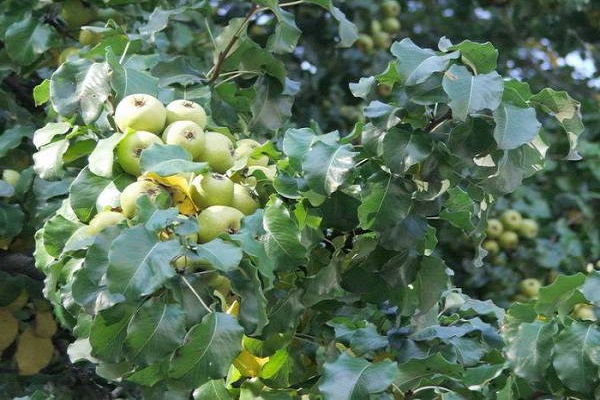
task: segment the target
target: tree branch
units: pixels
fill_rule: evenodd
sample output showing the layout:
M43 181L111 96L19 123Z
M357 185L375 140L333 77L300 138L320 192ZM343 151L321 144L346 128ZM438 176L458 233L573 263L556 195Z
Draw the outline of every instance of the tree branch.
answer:
M45 275L35 268L34 258L29 254L0 251L0 271L6 272L12 275L16 275L20 274L39 281L44 281Z

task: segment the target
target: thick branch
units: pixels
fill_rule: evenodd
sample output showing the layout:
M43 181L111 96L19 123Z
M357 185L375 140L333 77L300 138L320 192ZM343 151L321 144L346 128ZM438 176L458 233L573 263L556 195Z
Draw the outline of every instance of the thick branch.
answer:
M12 275L17 275L19 274L27 276L35 280L42 281L44 280L44 276L40 271L35 268L34 259L31 255L20 253L16 253L0 251L0 271L6 272Z

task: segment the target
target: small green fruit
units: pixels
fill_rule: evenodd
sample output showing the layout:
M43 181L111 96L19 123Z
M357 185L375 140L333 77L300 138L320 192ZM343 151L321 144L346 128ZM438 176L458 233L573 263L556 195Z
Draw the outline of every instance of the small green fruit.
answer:
M101 40L102 39L102 35L100 33L94 32L88 29L81 29L79 33L79 42L84 46L90 45L94 45L98 44Z
M124 171L132 175L137 176L141 175L140 160L142 151L155 143L163 144L161 139L153 133L145 131L137 131L128 134L121 140L116 149L117 157L117 161Z
M485 240L482 245L483 248L487 251L489 256L492 256L499 253L500 249L500 247L497 241L493 240Z
M61 15L63 19L69 28L79 27L88 23L95 19L96 15L95 9L85 6L81 1L77 0L66 0L62 5L61 11Z
M190 192L193 200L197 207L201 209L216 205L224 205L228 206L232 204L234 193L234 183L227 177L223 175L215 173L210 173L203 175L199 175L192 180L190 187Z
M515 232L509 231L507 231L502 233L498 239L499 244L502 249L507 250L513 250L517 247L519 242L518 236Z
M532 219L523 219L520 226L518 231L520 235L526 238L531 239L535 238L538 235L539 227L536 221Z
M74 47L66 47L60 54L58 59L58 63L61 64L65 63L70 56L74 55L79 53L79 49Z
M382 30L382 27L380 22L376 20L372 20L370 26L370 30L372 34L379 32Z
M520 286L520 292L524 295L530 298L537 296L542 286L540 280L533 278L529 278L521 281Z
M206 270L212 270L214 269L211 264L203 260L194 259L186 256L180 256L174 260L172 264L176 269L180 270L184 270L195 271L199 269Z
M220 173L225 173L234 164L234 160L233 156L234 150L232 141L226 136L217 132L212 132L210 131L205 133L205 143L204 148L197 160L200 161L204 161L208 163L213 171Z
M146 94L134 94L126 97L120 101L115 110L114 119L119 129L125 133L129 128L137 131L146 131L158 134L164 129L167 115L167 111L161 102L154 97Z
M394 34L400 31L401 27L401 23L400 22L397 18L393 17L388 17L383 20L382 25L383 31L388 33L390 34Z
M249 166L267 166L269 162L269 157L266 155L252 156L251 154L256 148L261 146L260 142L250 139L242 139L237 141L237 146L234 152L234 158L237 160L247 158L246 165Z
M116 225L123 221L127 219L122 213L111 211L102 211L95 215L89 223L88 232L92 235L98 234L103 230L111 226Z
M574 306L574 316L579 319L581 320L596 321L597 319L593 306L589 304L579 303Z
M489 219L487 222L486 233L487 237L491 239L495 239L499 237L502 233L504 229L502 223L497 219Z
M233 199L231 206L239 210L246 215L250 215L254 213L258 208L259 204L256 198L250 190L244 186L239 184L234 184L234 188Z
M205 137L204 130L196 123L192 121L176 121L169 124L164 131L162 137L165 143L173 145L178 145L185 149L192 155L193 159L197 159L204 149Z
M381 10L383 13L385 17L394 17L399 15L401 10L400 7L399 3L395 0L386 0L381 6Z
M228 206L220 206L218 205L209 207L199 213L197 219L199 224L198 243L205 243L217 238L220 234L227 233L233 234L240 230L241 220L244 216L243 213L235 208Z
M503 224L506 229L511 230L517 231L519 228L523 219L521 214L518 211L510 209L505 211L501 216L501 220Z
M20 175L21 176L19 172L11 169L5 169L2 173L2 180L14 187L15 187L20 179Z
M385 32L378 32L373 35L373 41L376 47L383 49L387 49L390 47L391 43L391 38L389 34Z
M143 181L137 181L127 186L123 191L120 197L120 201L122 212L126 217L130 218L135 215L137 207L137 200L143 196L148 196L152 202L159 202L159 205L163 205L163 201L168 203L170 199L168 192L161 186L151 181L141 180Z
M166 109L167 113L167 124L170 124L176 121L190 121L194 122L203 129L206 127L207 121L207 116L203 107L197 103L187 100L175 100L167 105Z
M360 34L356 42L356 46L361 50L366 53L369 53L373 51L375 45L373 39L370 35L366 34L362 33L364 34Z

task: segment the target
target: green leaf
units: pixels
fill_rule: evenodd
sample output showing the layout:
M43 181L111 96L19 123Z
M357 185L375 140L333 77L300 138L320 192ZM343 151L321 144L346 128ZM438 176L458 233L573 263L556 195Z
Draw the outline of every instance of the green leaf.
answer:
M436 353L426 358L411 360L398 366L399 371L399 375L393 382L402 390L406 390L418 388L421 381L435 376L439 376L451 378L460 378L463 372L463 368L460 364L448 362L440 353Z
M506 349L506 357L516 375L529 381L541 383L545 380L546 370L550 365L552 356L553 338L556 334L558 330L555 322L547 323L540 321L535 321L531 323L522 323L513 337L510 338Z
M460 55L459 51L439 56L434 50L420 48L409 39L407 38L399 42L395 42L391 47L391 52L398 60L398 71L403 78L405 86L412 86L423 82L434 73L438 72L445 71L452 60L457 59Z
M25 220L25 215L18 204L0 204L0 238L11 239L16 236L22 231Z
M288 120L291 115L291 110L293 103L293 98L282 93L281 85L275 80L271 78L264 77L258 79L255 85L256 89L256 94L251 105L252 119L249 124L252 128L257 129L277 130Z
M419 302L418 306L420 313L424 313L428 311L439 301L443 292L447 289L448 283L448 275L446 271L446 266L440 258L433 257L423 257L415 280L413 284L414 288L413 292L418 296Z
M600 331L595 323L581 321L577 321L567 327L559 333L555 341L553 363L553 365L559 378L566 387L577 392L582 393L591 398L598 381L598 367L600 364L599 352L600 348Z
M175 271L169 262L179 254L180 245L178 240L161 241L154 235L142 226L137 226L123 232L120 236L115 239L109 253L110 264L106 274L107 286L112 293L121 293L128 299L133 299L151 294L175 275Z
M208 164L204 162L192 162L192 155L180 146L176 145L159 144L155 143L148 148L142 151L140 159L140 165L143 171L148 172L153 172L161 176L170 176L189 172L200 173L208 170Z
M268 8L274 13L277 18L278 22L276 25L275 32L268 40L267 47L270 51L277 53L289 53L293 52L301 33L300 29L296 26L293 14L282 9L278 4L278 0L259 0L255 3Z
M0 158L4 157L13 149L19 147L23 140L23 138L28 137L31 133L31 128L17 125L11 128L4 130L0 136Z
M29 15L21 20L10 25L4 35L4 42L8 56L14 61L21 65L31 65L35 60L49 49L51 40L53 39L53 31L49 26L38 19Z
M217 380L211 380L194 390L193 395L194 400L222 400L233 399L227 390L224 381L221 379Z
M568 302L571 297L585 282L585 275L581 273L578 273L574 275L560 275L549 285L541 288L538 296L538 300L535 305L536 312L543 314L549 317L554 315L555 312L560 311L564 313L569 313L572 305L568 303ZM564 308L565 301L568 305L568 310Z
M498 52L490 42L479 43L468 40L464 41L451 47L450 50L459 50L461 54L461 61L472 69L475 74L486 74L495 70L497 64Z
M340 186L344 184L349 173L355 164L355 158L358 153L354 152L352 145L333 145L318 141L311 147L310 151L306 154L302 163L302 167L307 184L314 191L320 194L329 195L336 191Z
M169 376L179 380L188 387L197 387L213 379L219 379L225 377L232 362L242 349L241 344L243 333L242 327L238 324L237 320L228 314L214 312L206 315L200 323L191 328L185 338L184 343L172 356L169 372Z
M260 335L264 327L268 322L267 309L268 302L263 292L262 284L256 267L249 263L244 262L238 269L229 273L228 276L231 282L231 288L233 292L241 298L239 321L248 335Z
M366 99L367 98L376 82L375 77L372 76L360 78L359 82L355 83L349 83L349 87L352 93L355 97Z
M106 362L116 363L122 361L124 357L123 351L124 343L126 337L128 324L132 316L134 309L129 305L119 305L115 307L101 312L96 317L90 328L90 343L92 347L92 355Z
M64 163L63 158L64 155L67 151L69 146L69 141L65 139L62 139L46 145L41 148L38 152L33 154L34 170L40 178L49 180L61 178L64 176L65 172L63 168Z
M306 261L307 252L301 242L300 231L296 223L291 217L289 211L280 199L273 199L267 205L264 212L263 225L266 232L264 243L265 249L267 256L273 260L275 266L275 270L288 270L293 269L297 266L302 264Z
M96 146L88 158L90 171L96 175L107 178L111 178L113 172L114 154L114 150L119 143L126 135L119 133L113 133L110 137L99 140Z
M433 144L431 138L426 132L418 130L412 130L408 128L396 127L388 131L383 140L383 159L387 167L394 173L402 174L407 172L410 167L423 161L429 157L433 149Z
M488 74L478 75L472 75L464 66L454 65L445 73L442 84L443 88L450 98L449 106L451 107L453 118L461 121L465 121L469 115L484 110L495 110L500 104L504 87L503 81L500 75L495 71Z
M377 363L372 363L360 358L354 358L343 352L335 361L324 363L322 376L318 386L324 400L361 400L369 397L370 395L382 392L388 388L397 377L397 363L387 360Z
M300 129L288 129L285 133L283 140L283 152L289 157L290 165L300 172L301 168L302 160L309 151L311 146L316 139L316 135L312 129L308 128L302 128Z
M44 79L41 83L35 86L33 90L33 96L36 107L44 104L49 101L50 97L49 86L50 88L50 82L48 79Z
M185 313L179 304L169 304L159 299L150 299L134 314L127 328L127 335L125 341L125 347L128 353L128 358L144 364L149 364L159 361L167 356L181 344L185 334Z
M529 142L536 137L539 132L542 124L537 120L534 108L519 108L509 104L503 103L494 111L494 120L496 124L494 131L494 137L498 145L498 148L502 150L511 150Z
M217 238L205 244L199 245L194 249L198 257L198 258L209 263L214 269L225 272L228 272L236 270L241 261L243 254L241 248L229 242L227 242L219 238Z
M600 272L594 271L588 274L581 290L586 299L596 305L600 304Z
M409 213L412 206L411 194L405 185L404 181L382 172L379 172L369 177L366 190L363 191L363 196L362 203L358 208L358 215L360 222L360 226L365 229L383 230L403 220Z
M459 187L453 187L448 190L449 197L444 204L444 209L440 214L440 218L444 219L454 226L467 232L469 232L475 228L472 220L473 214L475 211L473 201L468 194Z

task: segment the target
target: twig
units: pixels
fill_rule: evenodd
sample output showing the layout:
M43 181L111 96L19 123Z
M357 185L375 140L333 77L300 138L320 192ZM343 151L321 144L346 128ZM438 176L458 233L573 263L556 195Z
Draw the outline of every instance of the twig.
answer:
M425 131L430 132L434 131L435 129L445 122L451 119L452 118L452 114L450 110L443 115L437 118L432 119L429 124L425 127Z
M185 277L181 275L181 277L183 281L199 301L204 308L210 313L214 311L210 309L197 292L190 283Z

